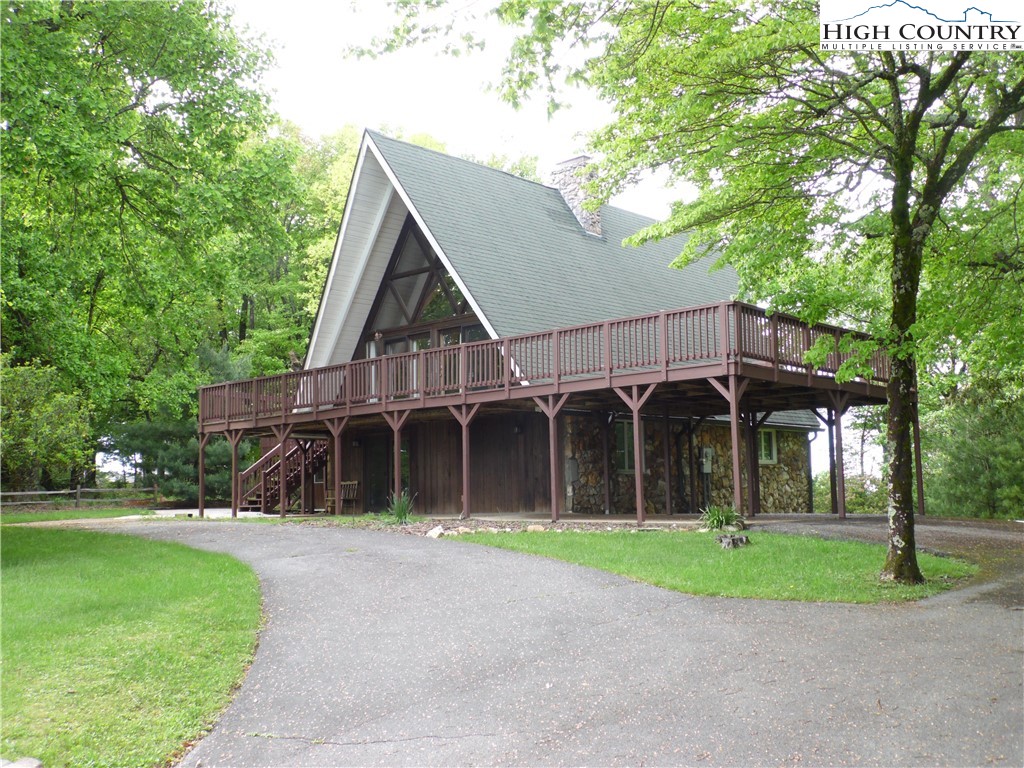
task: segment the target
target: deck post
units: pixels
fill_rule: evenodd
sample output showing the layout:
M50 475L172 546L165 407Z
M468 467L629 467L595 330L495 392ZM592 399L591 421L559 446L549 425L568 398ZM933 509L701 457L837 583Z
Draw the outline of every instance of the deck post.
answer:
M568 392L559 396L549 394L546 399L535 395L533 399L541 411L548 417L549 435L549 460L551 503L551 522L558 522L561 504L560 470L557 416L568 398Z
M611 513L612 508L611 499L611 450L610 446L611 434L611 423L614 418L614 414L610 412L606 416L602 414L602 445L603 479L604 511L606 515Z
M844 520L846 516L845 471L842 437L842 418L848 407L849 394L838 392L828 392L834 408L835 432L835 443L836 455L835 459L836 471L836 489L838 505L838 517Z
M836 416L833 409L829 408L826 411L827 417L825 423L826 426L829 462L830 509L831 514L838 514L838 500L836 470L835 433L834 429L836 421Z
M393 431L393 500L398 498L402 493L401 436L402 429L410 414L409 410L397 412L384 411L383 416Z
M670 422L668 409L667 406L664 413L663 430L663 451L664 471L665 493L665 514L670 516L673 512L671 447L670 442L671 435ZM664 323L664 313L662 313L662 319Z
M209 433L199 433L199 440L198 467L198 517L205 518L206 487L205 478L205 450L211 436Z
M308 455L309 441L303 440L298 440L298 448L300 455L300 471L299 475L300 481L300 497L299 514L304 516L307 512L307 483Z
M734 508L738 514L743 515L743 498L741 472L742 468L740 441L740 423L741 417L740 402L747 387L749 379L739 377L735 375L729 375L727 387L714 378L707 379L724 398L728 401L730 410L730 423L732 450L733 491Z
M325 424L333 437L333 455L332 459L333 465L334 514L339 514L339 510L342 509L341 494L342 470L341 462L342 458L342 433L348 421L349 416L326 420Z
M694 425L692 416L688 418L688 423L687 438L688 460L689 494L689 513L696 514L698 510L697 499L697 490L695 444L695 434L698 427Z
M829 460L830 508L830 514L837 514L838 510L838 504L836 480L836 475L835 450L833 438L833 427L835 423L835 414L831 408L827 408L824 417L815 407L811 411L825 427L826 431Z
M278 468L279 480L279 500L280 508L279 515L282 519L286 516L288 504L287 487L287 442L293 430L293 425L288 424L272 426L272 430L275 437L279 442L279 464Z
M743 428L747 469L747 495L750 518L756 516L759 511L759 494L757 484L757 478L756 449L755 445L756 439L756 430L755 426L756 414L749 412L742 414Z
M241 490L240 483L240 479L238 470L239 458L238 452L240 443L244 434L244 430L228 430L227 435L232 450L231 459L231 518L237 518L240 505L240 494Z
M464 404L457 406L448 405L448 409L461 426L462 459L462 510L459 519L468 519L471 513L470 494L470 424L478 412L480 403L470 406Z
M916 397L913 404L912 426L913 432L913 442L916 478L917 502L917 511L920 516L925 516L925 507L923 473L921 445L920 423L919 416L919 404Z
M644 524L646 516L643 481L643 465L644 453L641 410L655 390L657 383L648 385L642 395L639 386L633 385L630 392L626 392L623 388L615 387L614 391L631 410L633 427L634 459L635 498L637 520L638 524Z
M754 494L752 507L756 510L756 514L762 514L760 475L759 446L757 436L761 427L773 413L771 410L763 412L759 418L756 413L752 413L753 434L751 458L752 474L754 478ZM776 442L776 453L779 448Z

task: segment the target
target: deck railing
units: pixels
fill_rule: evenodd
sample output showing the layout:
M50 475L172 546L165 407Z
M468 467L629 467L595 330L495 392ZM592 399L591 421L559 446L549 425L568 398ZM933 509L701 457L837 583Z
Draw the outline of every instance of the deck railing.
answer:
M201 426L274 418L307 411L316 412L356 406L483 391L511 391L528 386L590 380L597 386L617 375L701 365L737 363L770 367L776 371L831 378L854 353L846 350L843 339L870 340L867 335L827 325L810 326L788 315L769 315L759 307L738 302L726 302L535 333L375 358L262 378L211 385L200 389L200 422ZM860 380L882 385L889 379L889 360L883 352L875 351L866 362L867 370ZM822 364L813 366L806 361L806 353L823 338L831 349Z

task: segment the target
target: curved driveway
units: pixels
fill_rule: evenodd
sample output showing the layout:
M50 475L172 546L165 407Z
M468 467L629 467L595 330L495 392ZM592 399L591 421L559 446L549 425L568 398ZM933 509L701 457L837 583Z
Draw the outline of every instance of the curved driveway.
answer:
M236 699L213 730L182 761L183 766L489 765L1024 765L1022 709L1023 612L963 591L913 605L868 607L689 597L567 564L446 540L347 529L220 523L145 523L118 525L118 529L232 554L253 565L263 583L266 623L254 664Z

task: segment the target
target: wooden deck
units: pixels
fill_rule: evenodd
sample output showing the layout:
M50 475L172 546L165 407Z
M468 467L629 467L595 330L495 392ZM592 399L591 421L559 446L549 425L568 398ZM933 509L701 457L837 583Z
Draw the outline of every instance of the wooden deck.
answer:
M341 416L359 416L578 393L737 376L773 384L778 392L790 391L782 403L789 408L812 407L820 401L808 393L813 390L846 392L858 403L884 402L889 370L888 357L876 351L866 363L865 375L845 382L836 381L836 371L852 354L845 350L844 338L867 339L865 335L827 325L810 326L784 314L767 315L761 308L734 301L531 334L375 358L297 372L202 387L199 392L199 433L251 430L264 431L281 424L303 425ZM830 350L822 366L805 363L805 352L823 342Z
M644 522L641 410L657 406L660 412L696 416L729 414L731 430L734 507L755 515L759 506L758 472L748 473L747 508L740 481L743 451L756 464L755 434L771 412L811 408L834 433L841 456L841 414L852 405L885 403L890 368L887 356L878 350L858 362L859 376L839 381L835 374L854 355L850 341L870 341L867 335L827 325L812 325L741 302L724 302L543 332L355 361L343 364L203 387L199 390L200 510L204 502L203 453L211 436L223 433L233 447L233 508L237 508L242 485L238 478L238 444L244 435L273 433L282 447L290 437L333 441L332 456L342 455L341 433L352 424L380 419L392 429L394 493L401 492L401 431L412 414L451 416L462 427L462 514L470 514L470 424L482 408L519 407L542 412L548 419L551 516L557 521L559 513L557 418L570 397L574 408L599 411L628 411L632 413L637 519ZM335 461L334 496L340 498L340 462ZM287 496L287 479L277 484L283 510ZM810 364L804 359L813 347L821 364ZM842 465L837 479L842 497Z

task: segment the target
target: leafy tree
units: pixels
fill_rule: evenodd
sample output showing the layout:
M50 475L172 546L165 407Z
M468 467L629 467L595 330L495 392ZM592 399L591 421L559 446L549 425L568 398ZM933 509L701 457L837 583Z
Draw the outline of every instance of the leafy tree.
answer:
M1024 399L1001 400L999 392L979 382L959 392L945 407L929 414L924 422L923 438L925 449L929 510L940 515L982 517L1020 517L1024 504Z
M10 367L5 355L0 367L0 420L3 426L0 436L0 464L4 489L12 491L73 487L83 471L92 464L89 435L89 406L72 392L68 391L55 368L33 364Z
M158 419L112 426L105 442L107 449L133 468L137 481L146 487L157 486L161 495L189 505L197 504L198 497L198 443L194 418L175 418L163 413ZM208 498L227 502L231 497L230 482L231 448L227 440L212 440L207 447L205 458L205 478ZM241 441L239 456L253 458L253 451L257 444L251 441Z
M504 93L513 103L540 86L554 99L559 76L589 85L613 106L617 117L594 137L594 148L603 155L601 186L605 196L648 170L668 168L672 181L693 184L701 193L694 202L676 204L669 218L636 237L637 242L687 231L693 233L680 260L685 262L713 247L738 270L744 295L801 315L807 321L830 319L870 329L892 357L892 374L888 385L889 547L881 577L906 582L921 581L914 543L911 426L915 411L919 364L932 364L947 347L974 366L1004 366L1011 376L1021 371L1019 285L1024 266L1015 211L1024 174L1024 122L1015 117L1024 110L1024 59L1020 56L954 52L826 53L817 49L817 5L807 0L772 2L639 3L626 0L581 3L558 0L503 0L492 9L502 21L520 28L506 64ZM418 40L451 31L450 16L435 24L430 15L447 4L433 0L397 0L396 34L377 47L394 47L411 28Z
M238 150L252 133L265 128L265 97L253 85L267 59L265 52L235 34L225 13L214 3L185 2L5 2L2 9L3 39L0 93L0 168L2 175L3 348L15 365L35 360L54 369L93 407L96 434L106 421L162 408L189 410L199 378L195 351L213 325L219 296L230 276L229 264L216 246L224 241L225 226L248 230L258 227L265 210L238 206Z

